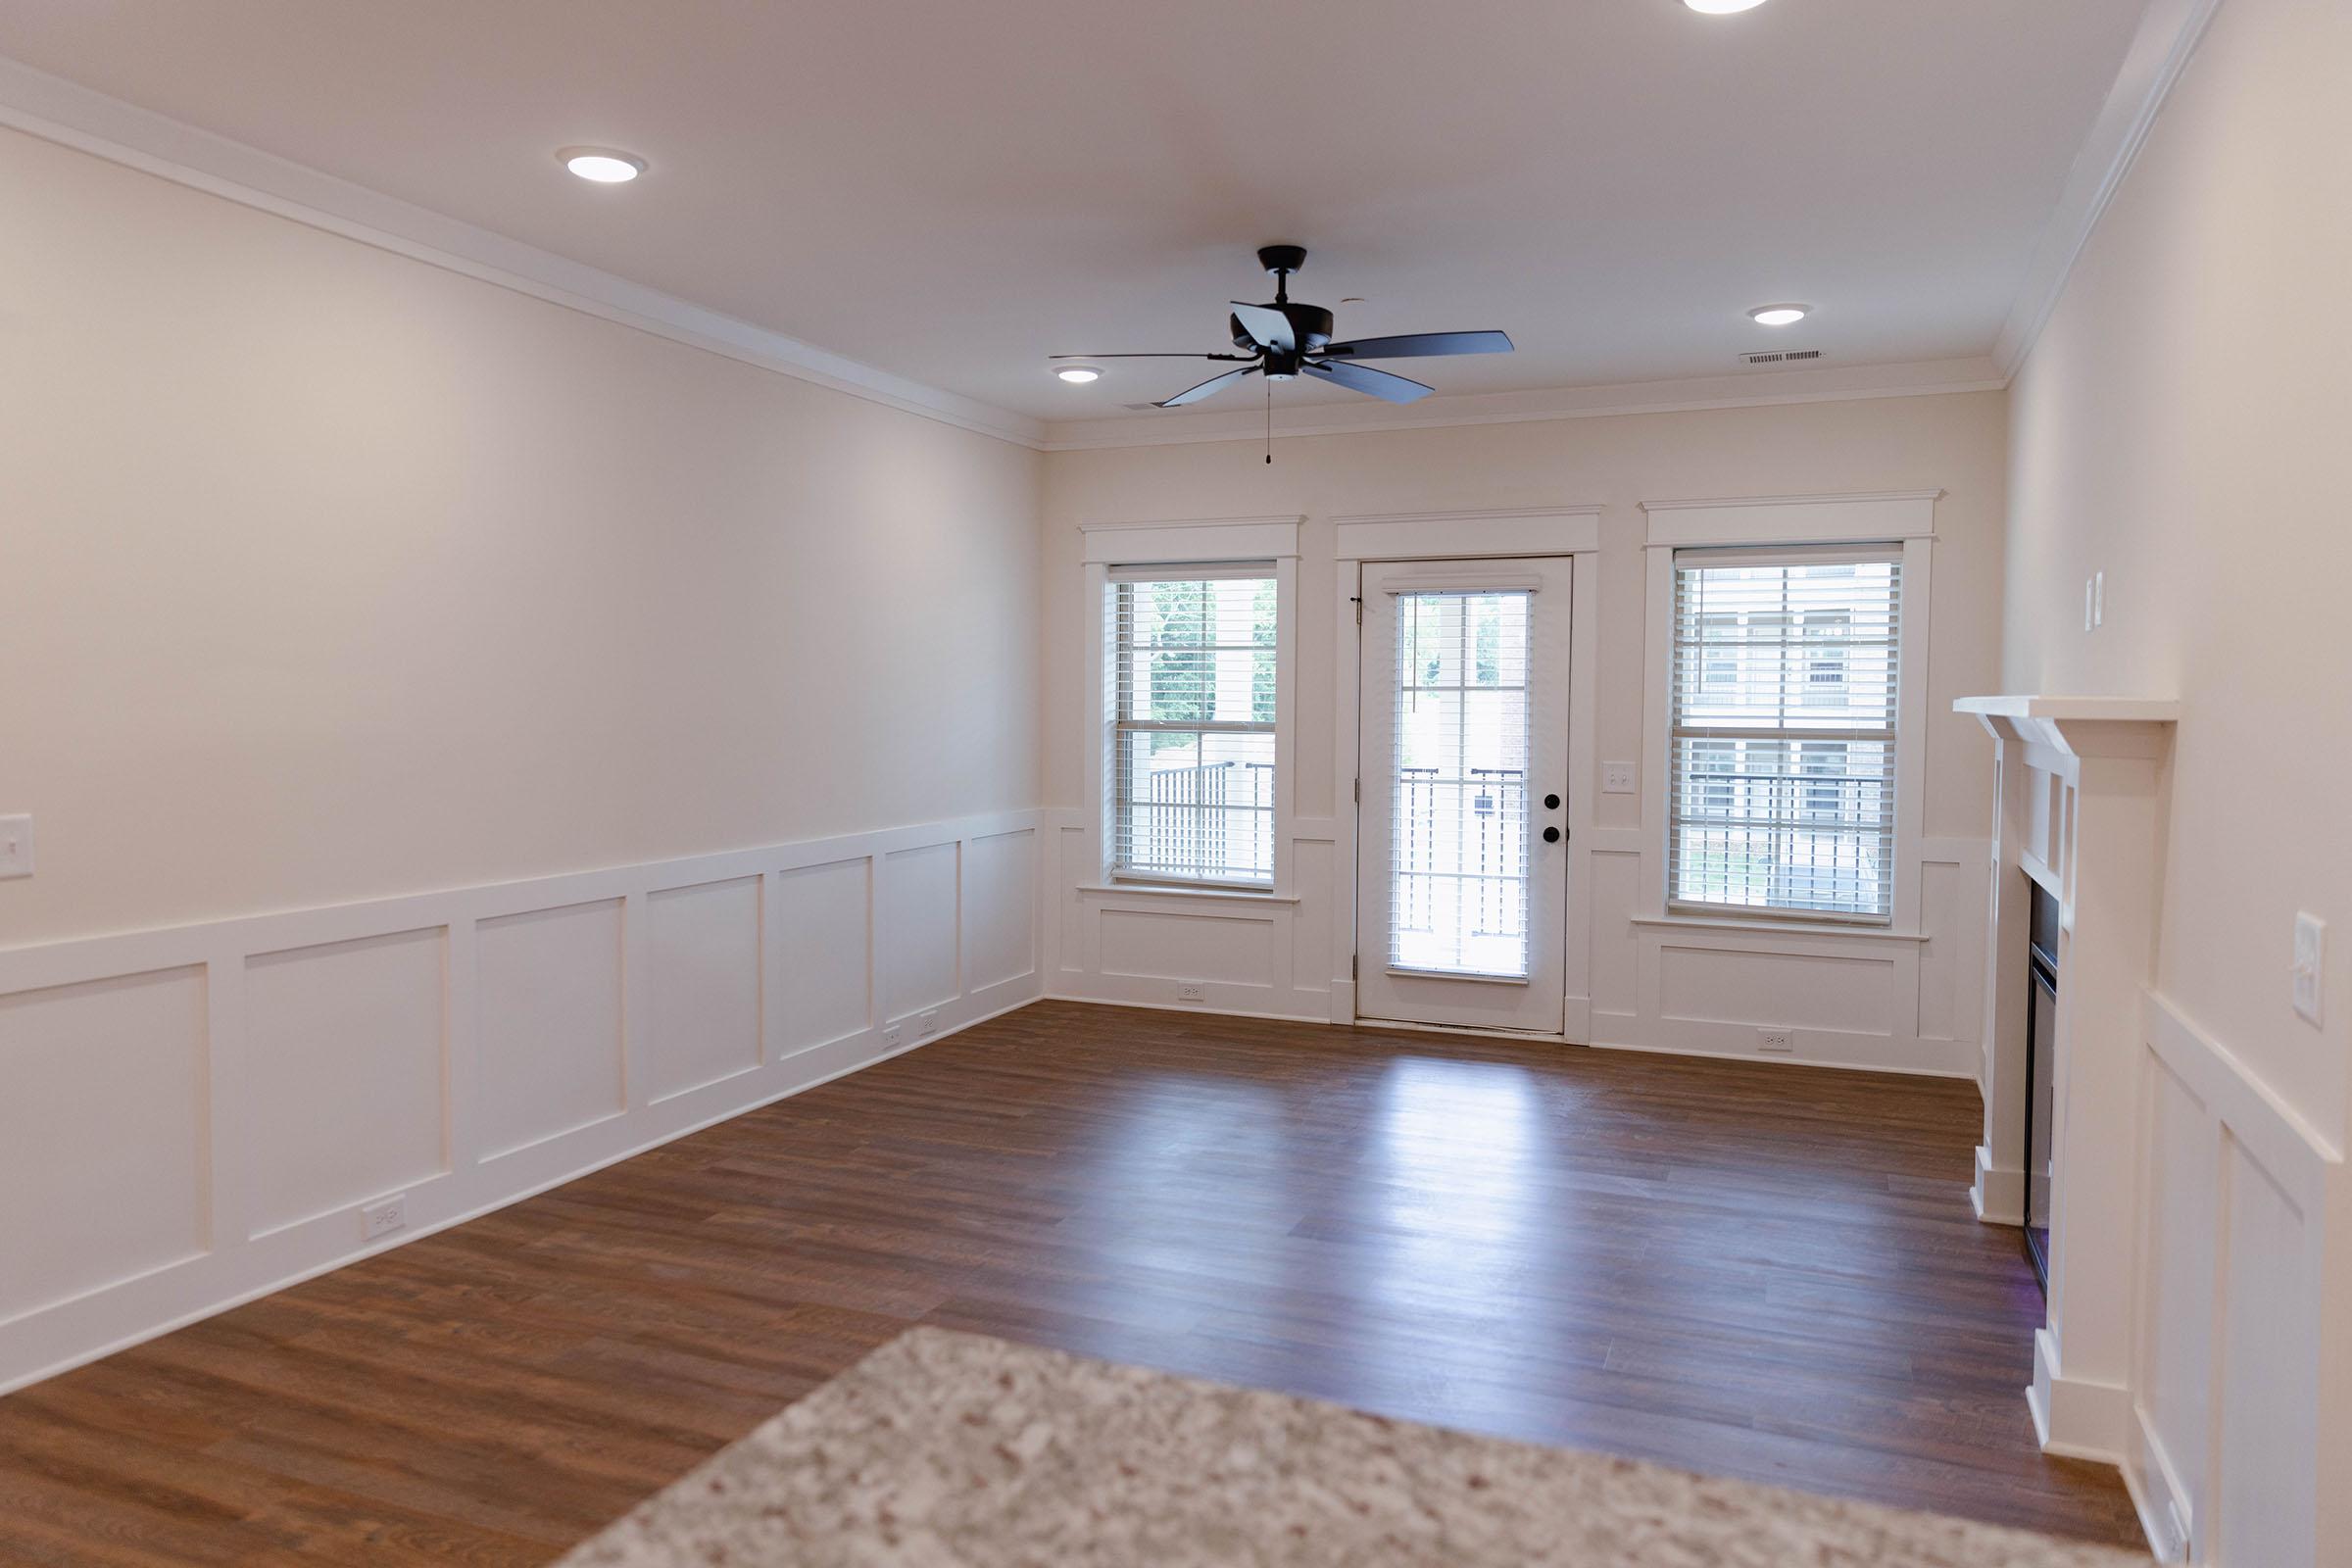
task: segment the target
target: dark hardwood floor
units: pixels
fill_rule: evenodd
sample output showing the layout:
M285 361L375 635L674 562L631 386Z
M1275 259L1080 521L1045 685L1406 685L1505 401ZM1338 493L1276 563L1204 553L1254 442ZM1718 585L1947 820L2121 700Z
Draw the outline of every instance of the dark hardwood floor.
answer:
M24 1564L543 1563L910 1323L930 1322L1222 1380L1318 1396L1396 1416L2117 1542L2139 1540L2114 1473L2038 1454L2022 1396L2040 1300L2013 1233L1975 1225L1964 1198L1979 1108L1965 1084L1044 1003L487 1216L0 1399L0 1563Z

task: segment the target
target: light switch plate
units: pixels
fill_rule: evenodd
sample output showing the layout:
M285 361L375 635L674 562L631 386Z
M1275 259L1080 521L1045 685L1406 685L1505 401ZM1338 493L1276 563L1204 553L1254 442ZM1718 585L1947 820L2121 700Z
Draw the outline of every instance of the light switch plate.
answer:
M27 814L0 816L0 879L27 877L33 873L33 819Z
M2306 912L2298 912L2295 923L2292 979L2292 1004L2297 1013L2316 1027L2322 1024L2325 920Z
M1603 762L1602 788L1605 793L1622 794L1635 794L1637 772L1635 764L1628 762Z

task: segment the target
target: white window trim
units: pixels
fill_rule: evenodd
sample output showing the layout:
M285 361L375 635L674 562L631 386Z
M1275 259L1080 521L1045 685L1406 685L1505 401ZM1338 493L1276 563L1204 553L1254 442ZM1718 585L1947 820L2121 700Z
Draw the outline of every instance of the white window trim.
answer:
M1085 706L1084 735L1089 864L1096 868L1084 888L1141 894L1180 892L1193 897L1257 903L1296 902L1294 840L1296 789L1296 666L1298 539L1302 516L1084 523ZM1272 560L1277 597L1275 756L1272 885L1263 887L1112 875L1106 827L1109 801L1104 737L1110 718L1102 618L1113 567L1166 567Z
M1642 796L1643 838L1649 852L1642 924L1799 924L1832 935L1915 937L1920 934L1934 511L1940 490L1830 497L1780 497L1684 502L1647 502L1643 755L1647 768ZM1895 772L1896 792L1893 880L1888 919L1805 914L1778 908L1758 909L1753 916L1722 908L1689 913L1672 906L1670 882L1671 705L1675 555L1678 549L1728 546L1789 548L1836 544L1898 544L1901 560Z

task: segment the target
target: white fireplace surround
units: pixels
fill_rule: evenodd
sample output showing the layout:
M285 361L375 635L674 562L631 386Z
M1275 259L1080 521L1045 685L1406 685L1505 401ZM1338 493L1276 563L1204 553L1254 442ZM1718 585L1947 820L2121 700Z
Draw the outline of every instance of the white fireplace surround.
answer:
M1984 1141L1978 1151L1973 1201L1981 1219L2011 1226L2024 1222L2027 979L2023 964L2030 914L2027 878L2060 901L2059 994L2050 1054L2055 1068L2051 1156L2058 1175L2050 1220L2049 1321L2036 1335L2032 1409L2045 1447L2108 1459L2121 1453L2129 1409L2130 1313L2141 993L2152 977L2161 878L2162 784L2179 705L2166 701L2017 696L1961 699L1955 710L1977 715L1995 740L1997 779L1985 986Z
M1978 1151L1973 1204L1985 1223L2024 1223L2030 880L2060 901L2058 998L2050 1051L2054 1091L2047 1323L2036 1334L2029 1402L2047 1451L2119 1464L2158 1557L2243 1565L2319 1563L2325 1499L2318 1494L2325 1393L2335 1368L2323 1332L2343 1272L2323 1245L2348 1200L2342 1156L2163 991L2157 979L2172 749L2180 707L2168 700L2028 695L1961 699L1954 708L1979 718L1995 742L1996 791L1984 987L1984 1141Z

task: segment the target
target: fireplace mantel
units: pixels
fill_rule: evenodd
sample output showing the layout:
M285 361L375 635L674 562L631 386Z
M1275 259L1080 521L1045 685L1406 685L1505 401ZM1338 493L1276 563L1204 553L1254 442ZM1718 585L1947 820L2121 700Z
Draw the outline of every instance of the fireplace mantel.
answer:
M2059 757L2152 757L2169 743L2170 730L2180 717L2180 703L2169 699L2012 694L1964 698L1954 701L1954 710L1975 715L1994 738L2047 747ZM2042 770L2072 778L2072 767L2043 760Z
M1955 711L2020 720L2044 720L2084 723L2107 722L2173 722L2179 718L2181 705L2177 700L2089 696L2012 695L1960 698L1954 702Z
M2028 878L2060 901L2058 1003L2052 1042L2057 1108L2052 1130L2057 1190L2051 1221L2047 1324L2036 1336L2032 1409L2045 1448L2120 1462L2130 1410L2132 1280L2138 1220L2136 1151L2141 997L2153 964L2162 863L2164 780L2180 705L2171 699L2015 694L1960 699L1953 708L1976 716L1995 742L1996 789L1985 986L1984 1130L1972 1200L1987 1223L2024 1222Z

